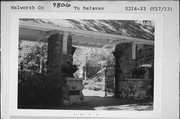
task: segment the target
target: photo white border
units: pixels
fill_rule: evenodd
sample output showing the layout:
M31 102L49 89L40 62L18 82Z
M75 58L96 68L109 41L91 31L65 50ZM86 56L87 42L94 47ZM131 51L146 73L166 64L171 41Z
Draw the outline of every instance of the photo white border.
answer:
M161 108L162 78L162 61L163 29L163 19L162 15L158 14L140 14L118 13L84 13L64 12L12 12L11 15L11 45L10 54L11 52L10 61L10 86L10 116L39 116L62 117L131 117L136 118L134 117L153 118L160 118L161 116ZM31 18L52 19L98 19L131 20L151 20L155 22L155 53L154 76L154 98L153 111L106 111L108 110L102 111L93 111L89 110L84 111L80 110L56 110L34 109L17 109L17 94L18 80L17 76L18 72L18 51L19 31L19 18Z

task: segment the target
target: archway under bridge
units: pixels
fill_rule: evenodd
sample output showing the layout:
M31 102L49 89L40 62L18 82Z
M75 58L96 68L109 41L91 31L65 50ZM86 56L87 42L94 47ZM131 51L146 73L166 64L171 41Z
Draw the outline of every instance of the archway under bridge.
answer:
M118 60L118 59L121 54L125 53L129 53L128 57L133 60L137 59L136 58L137 50L137 46L140 47L144 47L143 45L153 46L155 41L151 40L143 39L131 37L129 37L121 35L117 35L105 33L96 32L83 30L64 27L59 26L57 27L47 24L41 24L33 22L24 21L20 21L19 32L19 40L23 40L40 42L44 42L48 43L48 65L47 69L49 74L62 74L62 65L70 63L71 65L73 61L72 56L74 52L73 46L81 46L90 47L101 48L114 49L113 53L115 57L115 60ZM115 73L115 93L116 97L119 97L119 91L120 73ZM113 68L115 68L115 72L122 72L116 67ZM120 51L118 47L122 47L123 52ZM116 65L117 67L120 64L117 64L120 61L116 61Z

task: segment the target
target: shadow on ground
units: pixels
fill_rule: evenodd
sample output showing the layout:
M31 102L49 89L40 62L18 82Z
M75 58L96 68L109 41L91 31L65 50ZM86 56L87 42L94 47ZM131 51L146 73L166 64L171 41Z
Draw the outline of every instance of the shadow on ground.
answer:
M139 100L121 99L117 99L111 96L106 97L96 96L84 96L84 99L82 103L80 104L73 104L68 106L56 105L47 107L39 106L34 106L26 108L23 109L40 109L57 110L115 110L132 111L152 111L153 109L153 105L152 100Z
M138 111L149 110L149 111L153 110L153 104L151 100L137 100L121 99L116 99L112 97L107 97L91 96L85 96L83 101L82 104L76 104L64 107L58 107L57 109L79 110L129 110L127 111L133 110L131 111L135 110Z

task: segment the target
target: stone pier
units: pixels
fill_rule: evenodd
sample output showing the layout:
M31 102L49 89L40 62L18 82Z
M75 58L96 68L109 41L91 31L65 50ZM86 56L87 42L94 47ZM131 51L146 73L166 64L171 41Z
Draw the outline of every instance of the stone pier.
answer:
M142 45L136 44L132 42L133 43L125 43L117 44L113 53L115 58L115 96L118 98L133 99L137 100L152 99L153 97L153 69L153 64L154 60L153 58L154 54L153 50L153 46ZM143 65L144 63L144 67L142 67Z
M116 45L115 50L113 53L113 54L115 58L115 95L118 99L119 95L120 80L121 81L126 79L124 78L131 78L131 71L133 68L134 60L132 58L132 43L121 43Z
M53 35L48 38L48 58L47 69L49 74L56 74L63 75L62 72L62 65L66 65L67 63L71 64L73 63L72 50L72 39L70 35L67 36L67 39L64 39L64 34L62 34L58 33ZM63 45L66 45L65 50ZM64 43L63 39L67 41ZM63 51L64 50L66 51Z

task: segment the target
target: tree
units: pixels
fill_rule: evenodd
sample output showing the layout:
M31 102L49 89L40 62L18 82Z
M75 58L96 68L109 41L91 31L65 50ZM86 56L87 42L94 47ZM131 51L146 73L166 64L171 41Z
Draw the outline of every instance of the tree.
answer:
M28 42L21 42L19 49L19 69L20 71L24 71L36 73L45 73L46 69L47 55L47 44L43 43L31 42L26 43Z
M94 75L101 69L106 66L114 66L114 57L111 52L111 50L99 48L93 48L87 47L89 48L85 47L87 48L80 47L79 49L78 47L74 55L74 64L78 65L80 67L85 67L85 70L87 78L93 77L93 75Z

